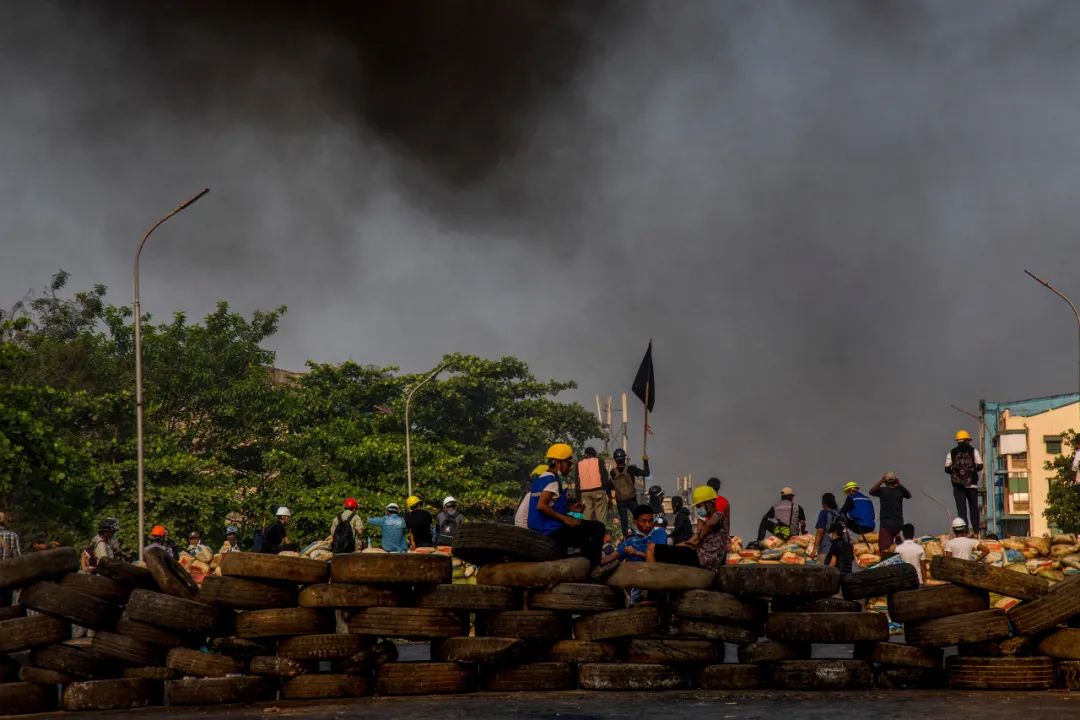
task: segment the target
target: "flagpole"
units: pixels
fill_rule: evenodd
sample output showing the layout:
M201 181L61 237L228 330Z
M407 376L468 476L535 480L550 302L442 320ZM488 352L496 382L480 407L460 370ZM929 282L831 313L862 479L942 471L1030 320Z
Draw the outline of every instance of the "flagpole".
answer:
M643 437L643 448L642 457L644 463L647 455L648 420L650 389L650 383L646 379L644 391L644 414ZM647 482L644 475L642 479L644 493L647 494Z

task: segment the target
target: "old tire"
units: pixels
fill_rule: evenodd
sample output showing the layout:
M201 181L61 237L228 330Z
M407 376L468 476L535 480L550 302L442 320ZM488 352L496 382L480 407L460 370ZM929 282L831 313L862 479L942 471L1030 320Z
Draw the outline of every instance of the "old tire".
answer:
M206 677L222 677L243 672L246 664L230 656L217 653L205 653L198 650L183 648L174 648L169 651L164 665L179 676Z
M853 600L884 596L894 592L917 589L920 583L918 573L915 567L907 563L902 563L894 565L873 568L841 576L841 591L844 599Z
M581 689L604 691L648 691L677 689L687 684L688 678L676 669L664 665L650 664L631 665L622 663L589 663L579 666L578 684Z
M33 649L31 652L29 664L36 667L52 670L80 678L89 678L106 677L112 673L112 669L105 658L92 652L87 647L72 645L66 642Z
M859 660L790 660L778 662L773 668L772 677L772 685L789 690L828 690L832 691L866 689L874 687L874 668L870 662Z
M526 641L516 638L488 637L471 637L464 636L432 641L431 659L442 662L512 665L520 663L526 657L530 649Z
M299 594L298 601L299 607L354 609L372 607L395 607L401 604L399 594L392 589L380 586L342 583L321 583L304 587Z
M112 604L121 605L126 602L131 592L131 588L115 580L98 574L86 573L71 573L63 577L60 582L61 587L68 588L99 599Z
M624 562L607 580L607 585L626 589L635 588L646 590L680 592L705 589L712 586L715 578L715 573L706 569L662 563L634 562Z
M371 644L370 640L363 636L351 634L316 634L291 637L279 642L277 655L297 660L308 661L338 660L349 658Z
M160 646L116 633L101 631L97 631L91 641L90 648L94 653L134 665L151 666L162 666L166 653L165 649Z
M430 585L451 584L453 571L451 557L433 554L359 553L335 556L331 564L330 574L332 582L353 583Z
M577 673L573 665L567 662L535 662L521 665L493 668L482 674L482 685L484 690L493 692L554 691L575 689L577 684Z
M165 549L157 547L150 547L145 550L143 557L147 569L152 576L156 585L162 593L188 600L195 600L199 593L199 587L191 576Z
M185 633L201 633L210 630L218 620L218 612L216 608L196 601L184 599L176 596L139 589L132 592L125 613L130 619Z
M441 584L422 592L416 600L415 607L474 612L512 610L521 609L522 601L520 593L514 589L498 586L461 584Z
M399 658L397 646L393 641L385 639L376 642L372 645L363 649L348 659L342 662L343 669L348 673L370 675L384 664L397 662Z
M1057 584L1042 598L1020 604L1008 611L1007 616L1016 633L1020 635L1033 635L1043 632L1080 614L1080 576L1074 575Z
M385 638L434 639L454 637L468 633L460 615L450 611L432 608L388 608L379 607L360 610L349 620L349 633L376 636Z
M777 598L771 601L769 609L773 612L862 612L863 608L859 602L836 597L830 597L805 600L788 597L786 598Z
M721 663L724 659L724 645L707 639L670 637L672 638L632 638L626 644L625 657L627 663L671 665L696 665Z
M759 664L713 664L705 667L698 673L698 686L704 690L742 690L759 688L764 686L767 680L767 671Z
M151 623L134 620L125 612L118 621L115 627L115 633L128 637L168 648L180 646L187 643L189 637L180 631L170 630Z
M273 640L258 640L228 636L213 638L210 643L210 649L215 652L246 661L255 656L269 654L272 650Z
M915 646L889 642L877 642L872 646L867 657L870 661L886 665L904 667L936 670L942 668L942 653L940 649Z
M119 615L119 608L111 603L62 586L54 582L42 581L24 589L20 596L20 602L30 609L58 617L88 628L97 629L109 628L114 625Z
M554 560L560 556L559 548L550 538L534 531L502 523L484 522L464 523L455 531L452 548L454 557L475 565L510 562L538 562Z
M74 548L65 547L30 553L18 557L0 560L0 590L29 586L39 581L62 577L65 574L78 572L80 563L78 553Z
M25 665L19 667L18 676L19 681L31 683L52 685L65 684L79 681L76 678L70 675L52 670Z
M629 637L636 637L661 634L661 619L659 607L653 606L645 606L600 613L577 620L574 625L574 638L578 640L591 640L591 641Z
M95 574L99 576L108 578L122 584L130 590L141 589L157 590L158 587L148 569L117 558L103 558L98 561Z
M491 614L483 618L482 631L486 636L543 641L555 641L564 636L564 624L554 612L539 610L529 611L505 611Z
M114 710L144 707L161 704L162 696L161 683L149 680L134 678L111 679L72 683L65 686L62 698L62 708L67 711Z
M1080 660L1080 629L1072 628L1062 628L1043 638L1038 644L1038 654L1061 660ZM0 631L0 637L2 637L2 631Z
M1065 689L1072 690L1080 690L1080 661L1072 660L1058 662L1057 666L1060 683Z
M758 628L739 624L714 622L684 618L680 618L677 623L678 632L683 635L738 644L743 644L756 642L760 634Z
M18 715L53 711L56 705L56 691L54 687L27 682L0 683L0 706L5 714Z
M839 643L852 643L870 641L887 641L889 637L888 619L884 614L869 612L865 613L772 613L766 623L765 634L767 638L783 642Z
M979 562L936 555L931 561L930 570L932 578L1024 600L1034 600L1047 594L1050 587L1047 581L1039 577L989 565Z
M1055 683L1055 673L1053 661L1046 657L983 658L975 657L952 656L946 659L945 665L950 687L957 689L1017 690L1047 690Z
M242 676L219 678L187 678L165 682L165 695L166 703L171 706L214 705L229 703L249 703L264 699L272 692L269 685L262 677Z
M324 561L288 556L246 552L231 552L222 556L220 568L223 576L232 576L260 580L283 581L299 584L311 584L327 582L330 572L330 565Z
M945 687L947 683L946 675L942 669L931 669L910 667L882 666L876 670L875 685L882 689L907 690L936 689Z
M1004 612L999 609L982 611L932 619L918 622L910 622L905 625L905 639L908 644L940 647L1008 638L1010 634L1009 624Z
M470 666L455 663L425 662L397 662L382 665L376 674L375 692L379 695L415 695L438 694L455 694L471 691L475 681L475 673Z
M70 629L67 623L47 615L35 615L8 620L0 621L0 655L58 643L70 637Z
M259 655L251 658L248 669L249 673L253 675L281 678L289 678L309 672L313 669L314 664L309 662L303 662L289 658L273 656Z
M537 588L550 587L564 583L582 583L588 581L591 570L588 559L581 557L553 561L530 563L508 563L482 566L477 573L477 583L483 585L494 585L523 588Z
M622 609L626 607L626 597L622 591L605 585L582 583L562 583L548 589L534 591L529 597L529 609L559 611L583 614Z
M986 640L976 643L960 644L957 649L960 655L980 657L999 657L1024 656L1042 653L1035 652L1038 638L1027 636L1014 636L1003 640Z
M569 662L577 664L615 662L618 658L618 650L615 645L603 642L579 640L561 640L551 646L545 656L545 660L557 662Z
M811 647L809 643L786 643L770 640L738 645L738 662L742 664L760 664L777 662L783 660L810 659L811 653Z
M281 689L281 697L286 700L303 699L336 698L359 697L367 694L369 690L370 680L364 676L339 673L299 675L285 681Z
M811 598L833 596L840 590L840 576L835 567L786 565L737 565L721 567L716 574L715 589L738 596Z
M20 604L10 606L0 607L0 622L12 619L20 618L26 616L26 610L24 606Z
M756 623L765 618L767 608L764 603L757 601L745 601L727 593L702 590L692 590L681 595L675 600L672 610L675 615L684 618L721 622L748 623Z
M236 617L235 636L248 639L282 637L311 634L323 634L333 632L335 627L333 614L330 610L311 608L279 608L275 609L245 611Z
M989 594L985 590L969 588L961 585L949 584L897 592L888 597L888 613L892 621L902 623L925 620L987 610L989 609Z
M298 592L294 584L285 584L232 576L221 576L209 575L204 580L197 600L203 603L214 606L239 610L251 610L296 607Z
M169 669L163 666L138 667L124 668L122 672L122 677L127 678L136 678L149 680L162 681L170 679L171 675Z

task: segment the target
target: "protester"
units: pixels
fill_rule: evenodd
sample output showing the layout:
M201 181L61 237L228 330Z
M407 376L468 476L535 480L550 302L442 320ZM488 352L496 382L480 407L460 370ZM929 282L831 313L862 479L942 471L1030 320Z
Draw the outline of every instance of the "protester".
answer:
M884 553L893 546L904 525L903 510L903 501L912 497L910 491L902 485L895 472L886 472L882 477L869 491L870 496L879 498L880 510L879 517L880 523L878 542L879 553Z
M960 430L955 434L956 446L947 453L945 460L945 473L950 476L958 516L964 520L976 536L979 532L980 515L978 494L979 472L983 470L983 463L978 449L972 446L972 436L965 430Z
M613 562L618 560L618 554L617 547L613 544L611 530L605 529L601 554L601 566L606 566Z
M561 482L573 469L573 449L566 443L556 443L549 447L546 456L548 460L548 470L534 479L531 487L529 505L528 528L549 536L560 548L564 554L569 547L578 547L593 567L599 565L605 528L602 523L591 520L579 520L569 515L569 500Z
M773 505L763 517L758 530L757 542L761 542L765 537L769 532L785 541L793 535L806 534L806 520L805 513L802 507L796 503L793 489L785 486L781 491L779 501Z
M611 479L605 466L592 447L586 447L584 453L585 457L577 463L577 475L579 495L584 506L583 513L584 519L606 523L614 497Z
M436 544L449 546L453 544L453 539L456 529L463 523L464 519L458 508L456 499L450 495L443 499L443 509L437 514L435 522L437 535Z
M648 503L653 509L655 515L660 515L664 514L663 501L665 494L660 485L653 485L648 488Z
M667 545L671 544L670 535L668 532L666 518L661 514L656 514L654 518L654 528L649 537L650 542L657 544L662 544Z
M420 497L414 495L407 498L406 503L407 512L404 516L409 540L409 547L412 551L417 548L428 548L433 547L433 540L432 527L434 520L432 515L422 508L422 501Z
M917 572L920 586L922 585L926 576L926 558L924 548L915 541L915 528L910 522L903 526L902 533L903 541L896 546L896 552L904 562L913 565Z
M106 518L99 522L98 532L91 541L88 547L82 553L82 567L84 571L93 571L101 559L116 557L115 547L112 541L119 528L119 521L115 518Z
M638 503L637 483L636 478L643 478L651 475L648 455L643 455L644 470L628 463L628 456L622 448L617 448L612 455L616 466L610 470L610 476L615 495L621 528L624 536L630 534L630 515L633 509Z
M648 557L649 546L652 541L654 529L654 509L649 505L642 504L635 507L633 511L634 525L630 534L618 545L618 554L620 559L629 562L645 562ZM643 591L638 588L630 588L628 592L630 605L635 607L643 597Z
M281 506L276 511L277 521L269 526L264 532L262 552L269 554L277 554L283 551L297 550L298 545L290 541L287 535L287 526L291 518L291 512L286 506Z
M381 542L382 549L390 553L405 553L409 550L406 535L407 526L404 519L400 514L400 506L396 503L390 503L385 507L386 516L369 518L368 525L381 528L382 533Z
M201 561L208 564L212 562L213 558L213 554L209 547L201 542L201 535L199 531L194 530L189 534L188 545L183 552L194 560Z
M860 492L858 484L850 480L844 485L845 501L840 510L849 531L857 535L863 535L874 530L876 525L875 512L873 502L869 497Z
M825 561L825 566L835 566L842 576L851 574L854 558L854 549L845 532L846 528L843 521L838 520L829 528L830 540L830 545Z
M951 521L954 537L944 543L944 555L966 560L980 560L990 550L976 538L971 537L966 521L958 516ZM974 556L976 552L980 553L979 557Z
M532 496L532 483L540 476L549 471L548 464L545 462L536 466L530 473L529 485L516 510L514 516L514 525L518 527L525 528L529 528L529 509Z
M343 501L343 510L335 516L330 527L331 544L330 549L334 554L347 554L363 549L364 525L358 511L358 503L355 498L350 497Z
M673 525L670 537L670 544L677 545L687 541L693 536L693 526L691 522L689 510L684 505L683 497L676 495L671 500L673 512Z
M707 485L712 488L717 493L716 508L719 512L727 513L729 520L730 525L731 511L730 503L727 498L719 494L721 487L721 482L719 478L713 477L707 481Z
M836 499L833 493L823 493L821 502L822 506L815 524L815 535L814 540L808 551L807 556L811 558L816 558L818 563L825 564L831 545L831 527L841 519Z
M233 525L226 526L226 535L225 539L218 553L223 555L232 552L238 552L242 551L238 535L238 528Z
M20 540L18 534L6 528L7 521L7 513L0 511L0 560L21 556Z
M717 510L716 501L717 496L714 489L706 485L695 488L692 494L692 501L695 508L696 534L690 540L678 545L665 545L649 544L648 561L676 564L704 568L715 572L725 564L729 543L729 527L727 514Z
M173 559L178 559L178 550L175 546L169 539L167 529L162 525L159 524L152 527L149 534L149 543L147 548L155 548L161 550Z

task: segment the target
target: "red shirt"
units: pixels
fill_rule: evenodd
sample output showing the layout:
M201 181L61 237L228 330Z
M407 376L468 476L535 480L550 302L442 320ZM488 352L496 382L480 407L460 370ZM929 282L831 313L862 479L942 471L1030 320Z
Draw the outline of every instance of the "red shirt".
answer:
M716 499L716 511L718 512L725 513L730 519L730 504L728 500L724 497L718 495Z

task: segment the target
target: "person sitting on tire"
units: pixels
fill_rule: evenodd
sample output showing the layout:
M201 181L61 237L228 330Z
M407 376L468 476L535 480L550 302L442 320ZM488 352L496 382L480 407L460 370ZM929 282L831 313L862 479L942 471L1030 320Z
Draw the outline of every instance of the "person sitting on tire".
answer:
M189 541L188 545L183 552L194 560L201 561L208 564L213 561L213 554L209 547L201 542L201 533L194 529L189 535Z
M405 521L400 514L400 506L396 503L390 503L385 507L386 516L369 518L368 525L381 528L382 532L381 545L382 549L389 553L408 553L408 544L405 537L407 528Z
M803 508L796 503L794 491L789 487L784 487L781 491L779 501L773 505L763 517L759 525L757 542L761 542L767 534L771 534L785 541L794 535L800 535L806 533L806 517Z
M443 499L443 508L437 515L435 520L437 536L436 545L452 546L455 531L465 520L459 511L456 499L450 495Z
M962 518L957 517L952 520L953 538L944 543L944 552L945 556L966 560L972 560L981 561L990 550L976 538L971 537L966 521ZM981 553L976 557L976 552Z
M628 562L645 562L648 556L648 549L653 537L655 516L653 507L643 504L635 507L633 511L634 525L630 534L617 547L619 559ZM630 588L628 592L631 607L637 605L643 597L642 591L637 588Z
M331 550L334 554L347 554L363 549L364 525L358 511L358 501L351 497L343 501L343 510L335 517L330 526Z
M825 566L835 566L841 575L851 574L854 560L853 546L847 537L845 523L838 519L829 529L830 537L830 546L825 561Z
M238 536L238 528L234 525L230 525L226 527L226 537L218 553L222 555L232 552L241 552L240 543Z
M277 508L275 514L278 520L264 531L263 547L262 552L275 555L283 551L294 551L298 549L298 545L290 541L287 535L287 525L291 518L291 512L285 505Z
M846 496L845 502L841 507L840 512L850 532L859 535L874 531L876 524L876 517L873 502L869 497L860 492L858 484L852 481L845 483L843 490Z
M624 536L630 535L630 515L634 507L638 504L637 485L636 478L640 477L644 478L651 475L648 456L643 454L644 469L628 464L628 456L622 448L617 448L612 455L616 466L610 470L610 474L612 485L615 495L621 528Z
M729 545L729 527L727 514L717 511L715 490L707 485L693 489L692 501L695 508L696 534L690 540L678 545L661 545L650 543L648 550L648 561L704 568L715 572L725 564Z
M409 544L410 550L433 547L434 543L432 528L434 519L430 513L422 508L422 501L420 497L414 495L407 498L406 503L407 512L404 517L409 536Z
M563 487L562 478L567 478L573 467L573 449L569 444L557 443L549 447L547 452L548 470L534 479L531 486L529 502L528 528L550 537L565 555L569 547L579 548L582 555L588 559L592 567L599 566L605 527L602 523L591 520L580 520L569 515L569 499Z

